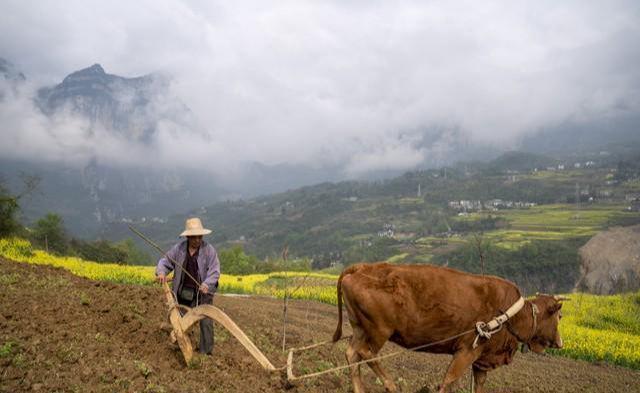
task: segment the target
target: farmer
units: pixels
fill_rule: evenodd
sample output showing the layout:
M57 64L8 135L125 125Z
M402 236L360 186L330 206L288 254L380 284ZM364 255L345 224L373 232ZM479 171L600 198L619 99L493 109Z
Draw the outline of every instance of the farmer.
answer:
M185 229L179 236L187 238L173 246L164 257L158 261L156 272L157 281L163 283L167 281L166 275L174 269L174 264L171 260L180 265L174 271L172 290L179 304L192 307L202 304L213 304L213 295L217 288L220 275L220 263L215 248L203 240L203 235L209 235L212 231L204 228L199 218L188 218L185 223ZM213 348L213 321L207 317L200 321L200 333L199 352L211 356Z

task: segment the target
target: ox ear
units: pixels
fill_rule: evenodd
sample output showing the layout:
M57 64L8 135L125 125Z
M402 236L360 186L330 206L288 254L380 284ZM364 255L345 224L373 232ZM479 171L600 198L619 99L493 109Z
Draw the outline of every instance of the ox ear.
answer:
M547 311L550 314L548 315L552 315L559 311L562 307L562 303L557 302L549 307Z

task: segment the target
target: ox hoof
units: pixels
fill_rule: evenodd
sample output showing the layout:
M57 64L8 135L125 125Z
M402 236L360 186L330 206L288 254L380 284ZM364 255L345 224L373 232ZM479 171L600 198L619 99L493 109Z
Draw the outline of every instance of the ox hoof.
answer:
M397 387L393 381L388 380L383 382L384 387L386 392L391 393L395 393L398 391Z

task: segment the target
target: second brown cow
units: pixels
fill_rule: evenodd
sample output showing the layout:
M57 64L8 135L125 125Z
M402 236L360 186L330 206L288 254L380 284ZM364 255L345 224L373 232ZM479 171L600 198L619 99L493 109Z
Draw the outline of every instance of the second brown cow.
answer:
M342 305L343 297L353 334L345 356L350 364L375 357L387 340L406 348L413 348L439 342L420 350L432 353L453 354L452 359L440 388L442 393L472 365L476 392L482 392L488 371L511 362L520 342L535 352L543 352L547 347L562 348L562 342L558 330L561 304L557 297L539 294L534 300L526 300L520 310L489 338L477 337L476 322L487 322L504 313L522 297L516 285L498 277L469 274L452 269L427 265L393 265L386 263L353 265L342 272L337 285L339 320L333 339L337 341L342 335ZM376 360L368 364L384 384L387 391L396 391L396 385ZM365 392L358 365L350 368L354 392ZM449 339L466 331L469 333Z

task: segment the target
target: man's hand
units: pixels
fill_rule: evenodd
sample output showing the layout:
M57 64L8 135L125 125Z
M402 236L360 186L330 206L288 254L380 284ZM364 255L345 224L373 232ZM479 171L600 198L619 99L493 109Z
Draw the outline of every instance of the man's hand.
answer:
M209 292L209 290L208 285L203 283L203 284L200 285L200 292L202 292L204 294L208 294Z
M156 276L156 281L162 284L167 282L166 276L164 274L160 274Z

